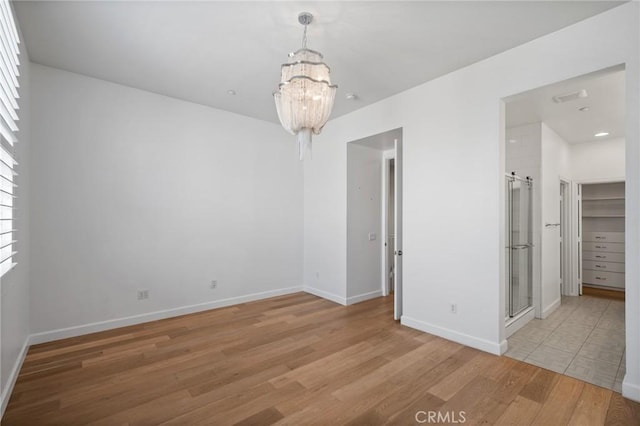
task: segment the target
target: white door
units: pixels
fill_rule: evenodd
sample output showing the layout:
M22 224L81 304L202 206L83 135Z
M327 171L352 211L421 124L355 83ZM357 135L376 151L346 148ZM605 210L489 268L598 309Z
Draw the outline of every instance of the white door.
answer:
M395 236L395 249L394 247L395 261L394 288L394 320L400 320L402 313L402 140L394 139L395 149L395 161L394 174L395 210L394 208L395 226L394 232Z

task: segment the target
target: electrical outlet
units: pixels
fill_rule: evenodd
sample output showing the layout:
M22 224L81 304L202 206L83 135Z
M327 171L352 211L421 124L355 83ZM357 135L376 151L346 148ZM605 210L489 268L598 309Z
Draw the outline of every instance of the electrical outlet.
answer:
M138 290L137 295L137 299L140 300L144 300L149 298L149 290L145 289L141 289L143 290Z
M457 304L453 303L451 303L450 306L450 311L452 314L456 314L457 312Z
M218 284L217 281L218 280L212 280L210 283L210 289L216 289Z

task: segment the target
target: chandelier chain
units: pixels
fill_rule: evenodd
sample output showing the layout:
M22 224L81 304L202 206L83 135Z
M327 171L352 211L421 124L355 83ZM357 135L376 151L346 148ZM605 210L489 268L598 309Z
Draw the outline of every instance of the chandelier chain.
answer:
M302 47L306 49L307 45L307 30L308 24L305 24L304 27L304 29L302 43Z

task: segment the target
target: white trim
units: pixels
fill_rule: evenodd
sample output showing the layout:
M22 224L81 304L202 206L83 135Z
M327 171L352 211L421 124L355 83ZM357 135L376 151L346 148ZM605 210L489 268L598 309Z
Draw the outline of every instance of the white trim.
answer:
M551 315L556 309L560 307L561 303L561 298L558 298L551 304L546 308L542 310L541 319L545 319Z
M396 155L395 150L395 148L393 148L383 151L383 159L386 160L395 159Z
M1 397L0 410L0 420L4 414L14 387L18 377L20 370L25 359L29 347L31 343L31 336L27 336L24 343L22 348L10 373L5 387L3 390Z
M332 293L317 289L317 288L306 286L302 290L311 294L331 301L345 306L348 304L346 298Z
M577 254L573 253L577 250L577 231L575 223L577 219L577 209L573 210L577 205L577 195L574 195L574 182L560 174L560 185L565 187L565 192L563 201L564 213L564 217L559 218L561 225L564 224L564 229L561 228L561 235L563 239L561 258L561 273L562 277L561 288L561 295L574 295L573 283L577 282Z
M626 374L622 384L622 394L625 398L640 402L640 385L631 383L627 381L628 374L627 376Z
M381 291L383 296L387 296L389 294L388 281L389 277L388 250L390 249L388 246L389 239L388 230L388 220L389 210L388 212L389 185L390 159L385 158L386 151L383 152L381 182L381 232L382 237L381 252Z
M508 348L508 341L505 339L501 341L499 346L500 350L500 355L502 355L507 352Z
M574 180L575 183L580 184L588 184L611 183L615 183L626 182L626 178L624 176L622 177L612 177L606 178L586 179Z
M104 321L97 322L65 328L32 334L30 337L30 344L38 344L61 339L133 325L173 317L249 302L303 291L303 286L297 286L246 295L175 308Z
M449 329L434 325L402 315L401 320L401 324L427 333L431 334L471 347L500 356L502 352L506 350L507 345L506 341L498 342L494 342L487 340L478 338Z
M572 269L571 280L568 286L569 291L568 291L567 295L572 296L580 296L581 264L581 234L578 229L579 227L581 212L580 199L581 195L579 195L580 185L573 181L571 183L571 212L572 218L570 228L570 241L573 246L571 252L571 265Z
M394 248L390 245L389 237L388 220L390 211L389 206L390 185L389 187L391 172L391 160L395 160L395 148L389 150L383 151L382 160L382 187L381 191L382 211L382 225L381 223L383 241L381 255L381 280L382 296L388 296L390 293L390 287L389 283L390 271L389 254L394 252Z
M513 318L510 318L506 325L505 330L505 334L507 338L514 334L516 332L523 327L530 321L535 318L535 310L532 306L524 312Z
M361 294L349 297L346 300L346 305L350 305L365 301L371 299L375 298L380 297L383 295L381 290L378 290L370 292Z

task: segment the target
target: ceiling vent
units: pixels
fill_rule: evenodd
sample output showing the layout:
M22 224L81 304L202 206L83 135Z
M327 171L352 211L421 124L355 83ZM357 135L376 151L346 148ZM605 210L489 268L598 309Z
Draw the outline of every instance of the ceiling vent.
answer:
M552 98L555 103L562 103L572 101L579 99L588 97L588 92L584 89L581 90L564 94L555 96Z

